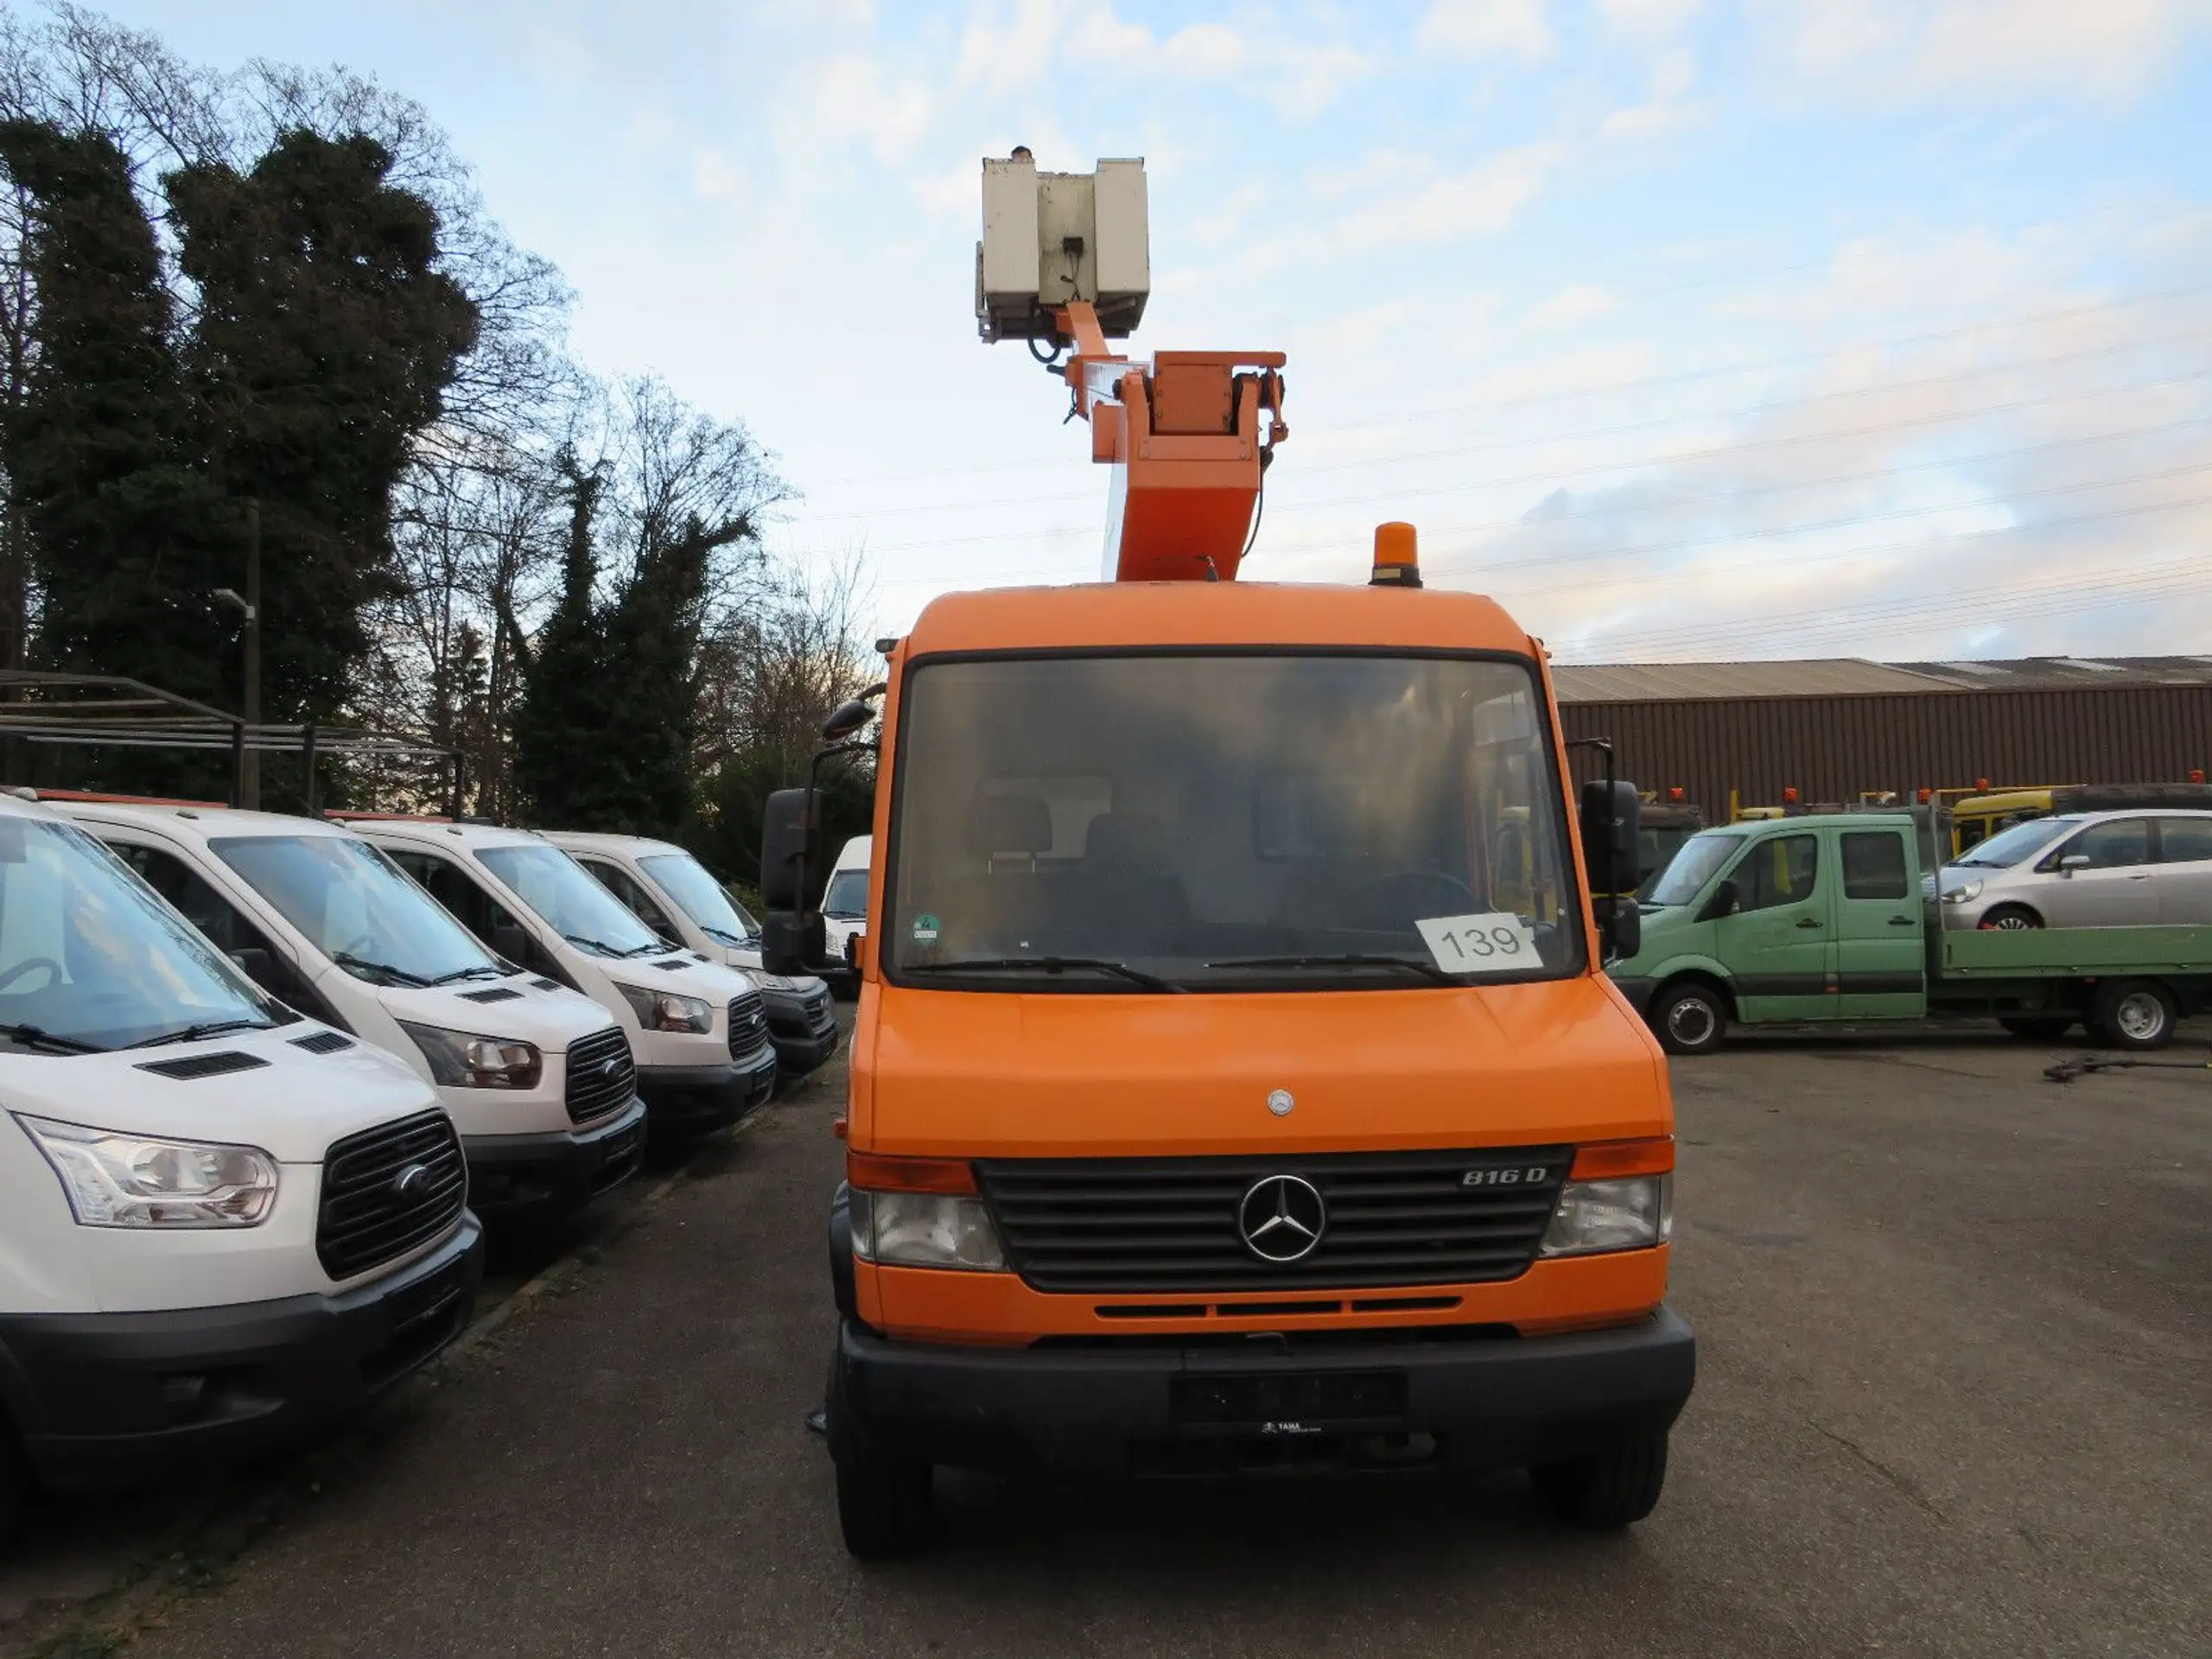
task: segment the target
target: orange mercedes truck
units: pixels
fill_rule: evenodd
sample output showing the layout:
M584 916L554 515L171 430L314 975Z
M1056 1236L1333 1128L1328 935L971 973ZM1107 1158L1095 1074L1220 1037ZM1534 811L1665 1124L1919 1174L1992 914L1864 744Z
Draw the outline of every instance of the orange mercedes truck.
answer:
M1432 1464L1459 1472L1521 1465L1560 1516L1591 1528L1635 1522L1660 1497L1669 1430L1694 1386L1694 1337L1666 1303L1675 1141L1665 1058L1601 967L1636 944L1632 888L1637 795L1624 781L1572 787L1543 648L1488 599L1421 588L1409 528L1385 526L1367 585L1271 585L1234 580L1235 539L1209 550L1215 579L1128 573L1097 585L963 593L938 599L886 651L871 885L830 1254L838 1326L825 1418L846 1543L860 1556L903 1554L927 1540L935 1466L1124 1477ZM820 950L821 919L805 908L829 856L809 791L770 800L762 861L770 970L794 970ZM851 702L823 728L833 746L855 743L875 711ZM1157 362L1120 391L1156 397ZM1157 412L1122 407L1123 433Z

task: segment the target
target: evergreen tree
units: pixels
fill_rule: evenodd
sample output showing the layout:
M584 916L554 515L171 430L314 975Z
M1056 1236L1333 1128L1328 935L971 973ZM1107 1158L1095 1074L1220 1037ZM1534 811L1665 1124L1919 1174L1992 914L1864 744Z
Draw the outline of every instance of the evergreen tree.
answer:
M365 135L336 140L297 130L283 134L248 174L215 162L179 169L164 179L180 239L181 271L197 285L201 302L187 367L207 410L211 473L232 497L259 501L263 558L264 712L269 719L326 719L339 712L369 646L363 613L394 585L390 501L416 435L439 418L443 394L477 336L478 310L460 286L438 269L438 214L424 198L391 183L391 153Z
M594 549L595 522L606 480L598 470L584 471L570 455L562 457L569 511L561 600L531 647L521 645L526 635L512 614L503 619L518 648L524 693L512 716L515 783L542 823L558 827L596 827L610 803L619 801L622 791L609 686L606 683L606 633L595 596L599 565Z
M48 123L0 123L0 162L34 204L26 257L38 294L27 394L0 435L42 598L36 664L79 671L118 673L221 705L237 700L235 623L217 611L211 590L238 582L230 564L238 545L236 518L196 463L200 435L172 340L173 312L152 228L133 188L128 161L114 141L101 132L68 133ZM102 768L108 781L141 779L173 772L145 758L108 755Z

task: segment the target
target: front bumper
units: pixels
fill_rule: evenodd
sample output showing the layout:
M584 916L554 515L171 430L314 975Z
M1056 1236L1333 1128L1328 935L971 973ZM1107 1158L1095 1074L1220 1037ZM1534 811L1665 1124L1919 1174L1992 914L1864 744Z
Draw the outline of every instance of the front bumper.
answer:
M654 1135L696 1135L731 1125L772 1096L779 1069L777 1051L772 1044L763 1044L753 1052L727 1064L700 1066L638 1066L637 1090L647 1106L650 1127Z
M633 1177L642 1165L647 1109L645 1102L635 1097L622 1110L603 1122L566 1132L463 1138L463 1150L469 1168L471 1206L494 1224L523 1217L551 1218L570 1212Z
M772 1044L781 1069L794 1075L811 1071L825 1063L836 1052L840 1034L826 995L817 1011L810 998L762 992Z
M19 1421L24 1450L42 1484L56 1491L110 1491L177 1471L251 1458L280 1447L359 1407L439 1354L467 1325L482 1271L482 1227L467 1212L453 1234L429 1255L354 1290L226 1306L158 1313L0 1316L0 1397Z
M1694 1338L1685 1322L1664 1306L1635 1325L1546 1338L1433 1332L1349 1344L1299 1338L1175 1344L1145 1339L1072 1347L970 1348L890 1341L846 1319L838 1336L835 1399L842 1408L832 1444L878 1454L978 1469L1113 1475L1228 1469L1310 1460L1363 1443L1422 1433L1434 1438L1436 1457L1457 1467L1511 1466L1570 1457L1672 1424L1694 1385Z

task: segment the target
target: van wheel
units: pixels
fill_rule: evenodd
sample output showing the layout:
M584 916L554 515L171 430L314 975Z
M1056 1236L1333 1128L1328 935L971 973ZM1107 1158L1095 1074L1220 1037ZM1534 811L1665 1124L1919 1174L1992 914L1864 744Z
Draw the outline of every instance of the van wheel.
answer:
M1667 988L1649 1013L1649 1022L1666 1052L1679 1055L1700 1055L1712 1052L1720 1047L1727 1021L1726 1005L1720 993L1711 986L1692 981Z
M2001 1027L2018 1039L2033 1042L2056 1042L2066 1036L2075 1022L2072 1016L2005 1016L1999 1020Z
M2099 993L2093 1024L2101 1039L2122 1050L2145 1051L2164 1047L2172 1038L2179 1010L2171 992L2156 981L2120 979L2105 985Z
M1578 1528L1594 1530L1618 1529L1643 1519L1654 1510L1662 1491L1667 1463L1668 1435L1664 1430L1639 1435L1599 1452L1531 1467L1531 1481L1541 1500L1561 1520Z
M933 1532L932 1469L928 1463L887 1456L868 1446L844 1394L834 1360L826 1402L825 1427L834 1465L841 1530L849 1553L860 1560L895 1560L917 1554L928 1543Z
M31 1494L30 1471L4 1415L0 1415L0 1557L4 1557L18 1535Z
M1995 906L1983 916L1977 926L1982 930L2005 931L2040 930L2044 925L2040 914L2026 906L2016 904L2005 904Z

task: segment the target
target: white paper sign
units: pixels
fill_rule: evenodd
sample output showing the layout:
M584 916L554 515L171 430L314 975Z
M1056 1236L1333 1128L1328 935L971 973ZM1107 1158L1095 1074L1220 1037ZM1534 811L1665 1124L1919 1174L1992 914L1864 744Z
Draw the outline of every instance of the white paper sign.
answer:
M1416 925L1437 965L1446 972L1476 974L1513 972L1541 966L1532 930L1520 917L1507 912L1418 919Z

